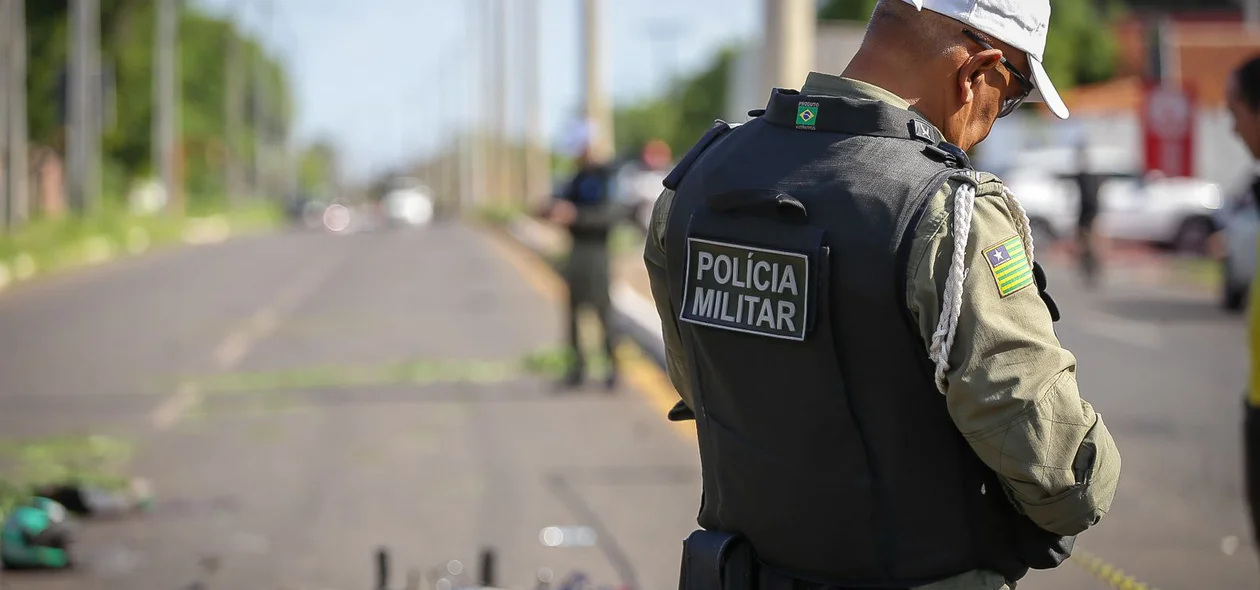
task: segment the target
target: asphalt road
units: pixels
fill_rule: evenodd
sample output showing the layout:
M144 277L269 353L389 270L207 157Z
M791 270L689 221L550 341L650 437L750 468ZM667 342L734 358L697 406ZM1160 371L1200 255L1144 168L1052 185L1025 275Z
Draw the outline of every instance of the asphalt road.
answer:
M676 586L680 541L694 526L699 473L694 449L628 388L613 396L598 390L557 395L546 378L496 372L558 342L561 327L556 308L486 235L458 225L425 230L345 235L281 234L157 254L23 287L0 297L0 433L11 437L89 431L122 436L137 443L134 471L153 480L159 501L151 514L85 525L82 540L90 565L82 574L6 575L12 590L182 589L198 578L203 557L220 560L208 589L361 589L372 585L372 554L379 544L394 549L397 587L406 567L430 569L460 559L465 574L475 572L480 548L497 547L499 585L533 589L539 568L550 568L557 581L577 567L601 584L635 583L639 589ZM393 361L424 361L430 369L413 371L408 383L371 382L348 385L329 375L292 388L228 393L215 388L215 375L325 372L358 365L363 373ZM593 547L550 548L540 543L540 530L550 525L590 527L597 537ZM463 380L443 380L441 368L465 373Z
M76 575L7 575L12 590L182 589L199 576L201 559L214 556L222 564L207 588L347 590L370 587L372 551L381 544L394 548L398 568L440 566L455 558L473 572L480 547L498 547L500 586L531 588L539 567L549 567L558 578L578 567L603 584L632 583L645 590L676 588L679 542L694 526L699 473L693 440L663 421L656 406L628 384L618 393L556 394L541 377L504 373L503 368L560 340L560 317L537 272L486 235L461 226L338 236L288 233L158 253L23 286L0 296L0 432L4 437L76 432L106 432L136 441L134 471L155 481L159 503L150 515L87 524L82 535L90 566ZM1099 293L1084 292L1065 269L1051 267L1051 288L1065 312L1058 333L1079 358L1082 393L1103 413L1124 454L1123 482L1111 516L1078 540L1079 555L1091 554L1154 588L1254 589L1260 576L1241 495L1240 409L1247 360L1242 319L1217 312L1211 293L1170 283L1157 266L1125 261ZM1033 572L1019 589L1107 588L1083 558L1050 572ZM550 524L591 526L597 541L592 547L550 548L539 542L539 531ZM405 381L385 365L394 361L414 363ZM229 391L222 380L233 375L246 391Z

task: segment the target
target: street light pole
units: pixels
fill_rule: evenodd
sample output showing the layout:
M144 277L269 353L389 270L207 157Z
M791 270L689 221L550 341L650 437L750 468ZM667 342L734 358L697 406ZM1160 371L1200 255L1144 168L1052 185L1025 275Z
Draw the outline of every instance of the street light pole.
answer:
M601 0L583 0L583 14L582 24L583 36L583 71L585 98L585 112L586 122L593 135L591 139L591 153L600 162L613 157L614 140L611 109L603 85L603 57L599 31L601 19L600 15Z
M0 0L0 234L8 226L11 197L8 180L14 175L8 156L10 152L10 110L7 106L11 96L15 94L14 88L16 76L10 75L10 54L14 49L9 41L12 29L16 28L11 17L15 0Z
M153 114L154 130L153 159L159 171L164 192L167 198L166 209L172 213L182 213L184 209L183 196L176 178L176 149L179 135L178 122L177 72L178 0L158 0L157 31L155 49L154 88L156 109Z
M27 64L28 54L24 0L9 0L8 65L7 72L9 93L8 104L8 136L9 158L8 162L7 221L10 227L22 224L29 218L29 169L28 158L29 142L27 120Z
M237 205L244 191L243 170L241 155L241 130L243 126L245 75L242 62L242 41L237 29L238 20L234 8L228 33L226 59L227 70L225 116L226 122L225 143L226 187L228 195L229 205Z
M70 104L68 109L69 159L69 199L74 210L82 215L98 211L100 198L99 167L100 129L97 97L100 93L99 58L99 0L72 0L70 4L71 38L71 66L68 78Z
M816 23L816 3L812 0L763 0L764 29L764 66L763 87L767 89L776 87L794 88L803 82L814 62Z

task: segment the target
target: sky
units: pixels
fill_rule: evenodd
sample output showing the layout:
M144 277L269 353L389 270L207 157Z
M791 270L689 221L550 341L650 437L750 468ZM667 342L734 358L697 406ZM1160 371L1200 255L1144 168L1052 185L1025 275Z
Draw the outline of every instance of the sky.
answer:
M235 14L244 28L260 36L271 52L287 64L297 98L296 139L328 138L340 149L345 180L356 181L429 153L459 127L469 125L487 110L478 103L477 35L470 27L473 12L481 0L270 0L271 18L266 18L266 0L194 0L215 14ZM671 72L686 73L703 67L723 45L759 38L761 0L603 0L600 30L604 68L603 82L617 104L625 104L663 89ZM579 23L581 0L538 0L542 25L540 35L542 120L549 144L556 145L568 133L580 103ZM509 133L522 133L524 85L511 77L523 67L517 49L509 59ZM509 30L520 19L519 0L502 0L508 7ZM508 44L519 47L514 36L509 34Z

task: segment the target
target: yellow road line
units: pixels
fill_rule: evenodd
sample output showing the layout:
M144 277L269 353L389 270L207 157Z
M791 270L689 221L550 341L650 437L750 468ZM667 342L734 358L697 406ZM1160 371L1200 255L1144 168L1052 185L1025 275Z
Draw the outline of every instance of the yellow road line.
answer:
M624 344L618 349L617 354L627 378L638 392L644 395L651 406L663 416L673 407L679 398L667 376L654 362L644 358L642 351L632 344ZM493 243L533 287L555 302L561 301L565 291L564 283L542 259L499 230L489 230ZM1119 590L1158 590L1154 587L1139 581L1119 568L1079 548L1075 548L1069 561L1088 572L1112 588ZM693 421L671 423L677 433L686 440L695 441L696 429Z
M1157 590L1154 587L1142 582L1110 563L1088 552L1075 547L1070 561L1105 583L1110 587L1119 590Z

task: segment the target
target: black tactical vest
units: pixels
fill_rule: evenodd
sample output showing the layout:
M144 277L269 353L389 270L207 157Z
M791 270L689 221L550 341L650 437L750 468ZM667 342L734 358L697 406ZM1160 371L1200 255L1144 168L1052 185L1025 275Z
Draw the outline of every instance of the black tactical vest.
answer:
M1017 581L1031 568L1055 567L1069 554L1072 541L1041 530L1014 508L995 474L980 461L950 419L944 397L936 390L925 344L905 305L908 249L926 201L953 176L974 183L965 153L942 141L938 131L911 112L878 101L810 96L776 89L766 110L749 122L733 128L719 121L665 181L676 193L668 223L666 246L671 302L687 352L703 469L702 528L742 534L768 566L794 577L849 588L906 588L985 568Z

